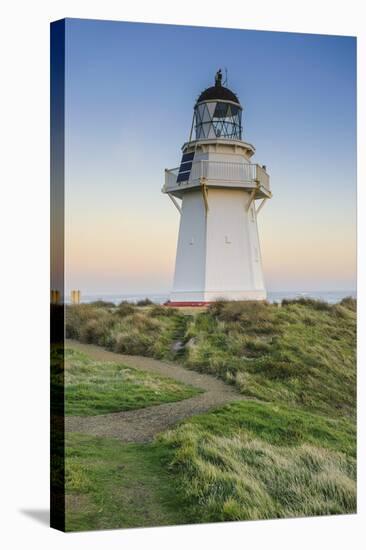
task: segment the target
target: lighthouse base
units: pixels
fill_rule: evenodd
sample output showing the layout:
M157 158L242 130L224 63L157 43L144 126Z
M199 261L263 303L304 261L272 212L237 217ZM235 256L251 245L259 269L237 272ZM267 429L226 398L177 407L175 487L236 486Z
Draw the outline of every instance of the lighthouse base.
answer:
M251 196L249 191L244 189L223 189L209 187L207 205L200 191L188 190L184 194L179 232L173 289L170 296L170 303L209 303L221 299L232 301L266 300L266 294L263 277L255 207L250 201Z
M229 291L221 292L217 291L189 292L173 292L170 296L169 305L179 306L206 305L221 299L229 301L256 301L265 300L267 296L266 289L261 290L239 291Z

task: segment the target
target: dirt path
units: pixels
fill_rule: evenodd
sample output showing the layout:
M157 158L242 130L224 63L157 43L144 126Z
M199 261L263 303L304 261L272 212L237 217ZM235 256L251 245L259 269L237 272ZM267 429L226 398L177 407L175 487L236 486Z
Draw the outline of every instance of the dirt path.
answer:
M97 361L116 362L121 363L139 370L156 373L204 390L203 394L178 402L168 403L131 411L126 411L102 415L81 417L74 416L65 418L66 431L78 432L107 437L113 437L125 442L147 442L152 440L156 434L174 425L178 422L190 416L210 410L234 401L248 399L238 393L234 387L228 385L212 376L195 372L173 363L169 363L145 357L124 355L110 352L96 346L68 340L67 346L84 353Z

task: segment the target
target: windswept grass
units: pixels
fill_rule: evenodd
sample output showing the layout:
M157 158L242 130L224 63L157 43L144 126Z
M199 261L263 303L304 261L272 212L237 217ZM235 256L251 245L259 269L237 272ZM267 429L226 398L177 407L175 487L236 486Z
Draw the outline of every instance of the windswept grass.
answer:
M81 416L94 415L143 408L152 405L183 400L199 393L198 389L155 374L143 372L121 364L94 361L81 352L66 348L65 390L65 411L67 415L77 415Z
M294 517L335 514L355 513L356 507L355 461L343 454L327 451L321 448L305 444L298 447L276 447L259 439L250 439L246 434L240 433L232 437L203 434L197 428L184 426L175 432L166 435L167 440L172 444L179 447L173 464L180 472L186 499L191 501L193 515L197 514L200 522Z
M214 374L237 386L243 394L262 400L279 402L332 415L354 416L356 401L356 316L354 302L351 298L335 305L310 300L285 301L281 308L274 304L242 302L220 302L212 306L208 312L192 318L187 328L186 336L190 339L191 345L187 347L185 363L193 368Z
M76 339L85 343L91 343L102 346L110 350L122 353L166 359L174 359L175 354L172 346L176 333L177 324L186 319L174 309L155 305L144 307L123 302L118 306L110 309L89 304L68 306L66 312L66 337Z
M100 345L116 351L178 361L190 368L214 375L237 387L240 393L254 399L235 403L216 411L194 417L162 435L151 445L129 447L130 452L145 465L150 453L155 453L156 475L161 479L163 494L168 483L175 492L176 499L166 501L174 512L170 519L148 512L141 512L138 499L151 490L148 473L141 495L133 483L134 471L130 480L122 482L109 458L109 442L90 440L83 448L90 458L73 456L75 469L68 477L70 498L82 499L68 524L74 529L92 525L99 527L234 520L354 513L356 509L356 301L349 297L334 305L301 297L296 300L284 300L281 305L262 302L217 302L205 311L186 312L160 306L122 304L113 308L80 305L67 307L67 336ZM116 478L118 483L112 495L104 491L104 482ZM129 505L117 489L126 490L126 482L131 489ZM78 448L76 438L72 448Z
M356 512L356 475L354 427L349 421L340 421L271 404L248 402L240 402L203 415L196 416L162 435L153 444L123 444L116 440L68 433L66 445L66 530L77 530L161 525L352 513Z
M191 506L192 517L201 522L273 518L352 513L356 512L356 487L355 430L352 424L345 422L341 424L322 417L266 404L243 402L231 405L213 413L198 416L162 436L161 441L175 451L171 466L180 481L187 507Z
M323 447L330 450L347 454L356 458L356 429L354 423L346 419L333 419L322 415L306 412L302 410L276 404L251 401L242 401L231 404L212 412L193 417L189 423L203 431L214 435L230 437L243 430L252 438L259 438L270 444L278 446L289 446L294 447L306 443Z
M302 298L297 300L284 300L281 306L264 302L216 302L206 311L191 315L184 315L180 310L159 306L138 307L125 302L114 308L97 307L88 305L71 306L67 308L66 336L88 343L93 343L114 351L130 354L150 356L161 359L178 360L189 367L218 376L228 383L235 384L244 395L271 402L276 401L328 414L353 416L355 412L356 382L355 362L356 352L356 301L349 297L334 305L315 300Z

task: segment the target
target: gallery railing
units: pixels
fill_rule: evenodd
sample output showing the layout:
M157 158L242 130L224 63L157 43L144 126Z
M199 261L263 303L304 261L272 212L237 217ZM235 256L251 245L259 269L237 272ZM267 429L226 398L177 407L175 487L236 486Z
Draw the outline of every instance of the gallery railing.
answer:
M236 184L240 183L244 184L247 183L250 187L258 184L270 192L269 177L264 167L257 164L243 163L235 163L218 161L204 160L200 160L192 163L192 167L188 179L177 183L177 178L179 171L179 167L170 170L166 170L165 175L165 191L169 192L170 189L175 189L192 185L200 182L201 178L205 178L208 183L218 181L228 184L232 183Z

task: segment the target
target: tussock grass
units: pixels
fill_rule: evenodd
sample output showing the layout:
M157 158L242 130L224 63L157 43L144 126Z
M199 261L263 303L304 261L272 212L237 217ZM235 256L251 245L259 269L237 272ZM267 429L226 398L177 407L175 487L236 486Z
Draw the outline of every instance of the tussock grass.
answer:
M266 403L254 401L235 402L215 411L197 416L191 419L189 423L210 434L230 436L244 430L252 437L261 439L270 444L281 446L296 446L306 443L323 447L337 452L341 452L356 458L356 430L354 422L346 419L332 418L323 415L311 413L297 408L293 408L275 403Z
M243 394L263 400L286 403L329 414L355 415L356 398L356 371L355 366L356 344L356 318L354 301L350 299L334 305L306 299L284 301L282 307L260 302L220 302L211 306L208 312L192 318L186 330L193 343L187 350L185 362L193 368L214 374L237 386Z
M153 305L153 303L149 298L145 298L137 301L136 304L138 307L145 306Z
M66 310L66 337L86 343L91 343L102 346L112 351L128 354L145 356L172 360L176 355L172 348L175 338L178 338L177 327L185 318L174 309L156 305L144 307L122 302L118 307L108 308L87 304L68 306Z
M100 300L97 300L90 302L90 304L92 307L103 308L112 308L116 307L114 302L110 301Z
M347 297L335 305L306 298L294 300L282 300L282 306L265 302L231 302L219 301L211 305L208 310L191 315L185 315L176 309L156 305L140 307L127 303L111 308L83 305L67 307L66 337L103 346L110 350L130 354L149 356L161 359L179 360L189 367L218 376L228 383L235 384L244 395L267 401L276 401L332 415L355 416L356 380L355 362L356 348L356 300Z
M352 513L356 512L356 467L352 426L345 424L341 427L328 419L270 405L244 402L229 406L212 413L195 417L174 430L167 431L160 439L175 451L170 465L180 480L187 501L192 507L192 516L204 522L215 521L240 520Z
M282 306L295 305L302 305L307 306L314 309L318 311L332 311L333 305L323 300L309 298L303 297L292 299L282 299Z

